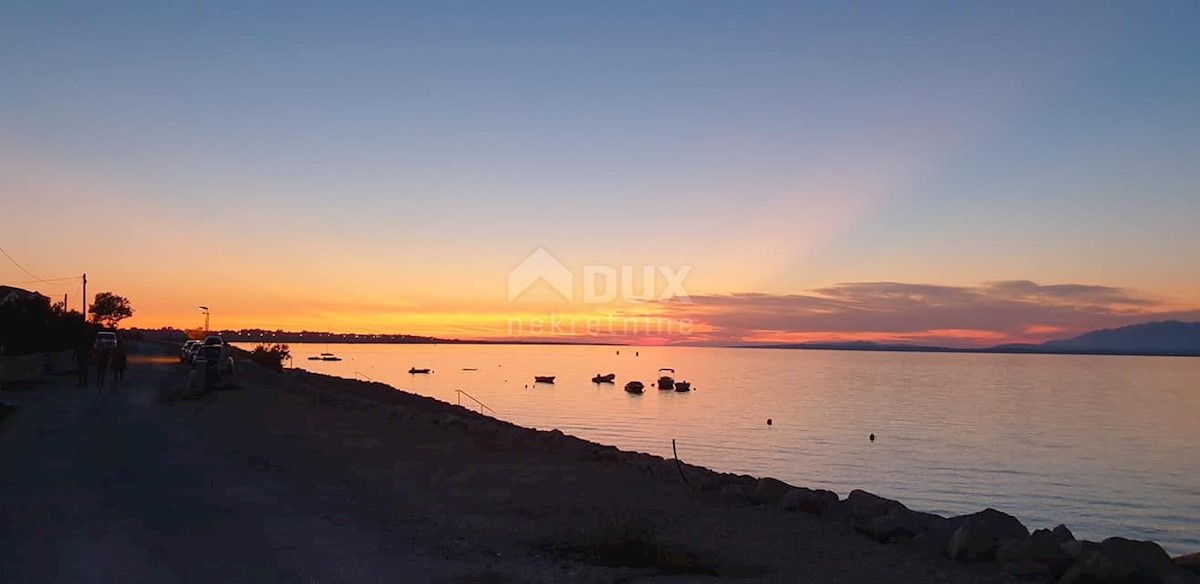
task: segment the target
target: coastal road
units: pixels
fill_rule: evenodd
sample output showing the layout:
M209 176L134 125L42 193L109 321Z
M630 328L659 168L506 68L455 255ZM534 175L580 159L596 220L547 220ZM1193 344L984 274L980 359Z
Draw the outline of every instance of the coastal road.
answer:
M452 563L429 554L373 520L379 502L345 495L347 487L315 477L289 477L264 472L264 463L212 445L199 437L221 432L220 420L201 409L182 415L157 400L159 389L180 383L181 369L169 348L147 345L133 359L124 386L111 392L77 387L73 378L61 378L26 391L0 393L0 399L19 406L0 436L0 582L204 582L223 581L384 582L398 579L437 580L459 571ZM381 546L385 537L394 545Z

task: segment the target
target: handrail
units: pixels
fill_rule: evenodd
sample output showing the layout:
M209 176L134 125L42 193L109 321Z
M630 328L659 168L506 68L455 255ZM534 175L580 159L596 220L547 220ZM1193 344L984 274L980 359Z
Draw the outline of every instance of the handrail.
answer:
M357 376L361 376L365 379L372 382L376 381L374 380L365 374L358 371L354 371L354 374L357 378Z
M482 414L484 409L494 414L497 413L496 412L479 400L472 396L468 393L462 390L455 390L458 395L458 405L461 406L461 397L465 395L476 403L480 406L480 413Z

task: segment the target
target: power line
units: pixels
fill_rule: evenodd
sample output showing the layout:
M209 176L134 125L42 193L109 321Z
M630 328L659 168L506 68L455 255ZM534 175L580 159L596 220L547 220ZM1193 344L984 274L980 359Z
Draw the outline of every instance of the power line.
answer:
M20 270L35 280L42 282L47 281L40 278L25 268L20 264L0 246L0 253L1 253Z
M80 280L80 276L75 276L73 277L42 279L31 280L13 281L9 283L17 284L43 283L53 285L57 285L61 283L69 284Z

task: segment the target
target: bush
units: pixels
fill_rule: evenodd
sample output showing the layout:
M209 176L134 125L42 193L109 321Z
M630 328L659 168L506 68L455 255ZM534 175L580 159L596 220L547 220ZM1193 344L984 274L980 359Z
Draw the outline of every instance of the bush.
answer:
M290 359L290 350L288 344L258 344L250 354L250 359L254 362L267 368L276 371L282 371L284 361Z

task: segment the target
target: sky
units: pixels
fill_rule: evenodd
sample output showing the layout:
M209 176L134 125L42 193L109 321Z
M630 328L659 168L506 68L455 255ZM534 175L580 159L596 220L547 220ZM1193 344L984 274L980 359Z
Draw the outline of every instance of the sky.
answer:
M88 295L108 290L129 297L137 314L122 326L187 328L204 322L196 306L210 306L213 328L304 329L488 339L566 337L637 343L740 343L862 339L971 346L1047 340L1099 328L1167 318L1200 319L1200 4L1194 2L436 2L77 3L48 1L0 5L0 248L0 281L80 304L80 274L88 273ZM515 291L511 275L534 264L561 277L539 279Z

